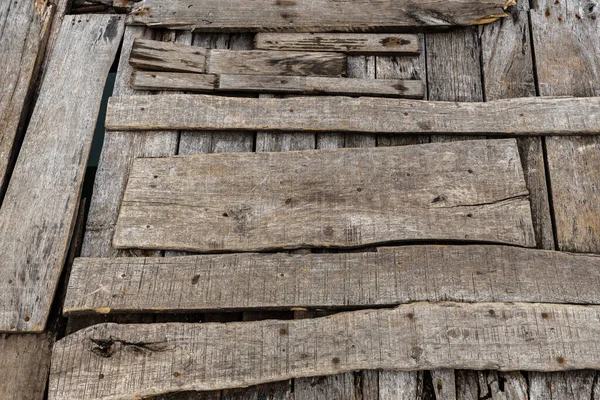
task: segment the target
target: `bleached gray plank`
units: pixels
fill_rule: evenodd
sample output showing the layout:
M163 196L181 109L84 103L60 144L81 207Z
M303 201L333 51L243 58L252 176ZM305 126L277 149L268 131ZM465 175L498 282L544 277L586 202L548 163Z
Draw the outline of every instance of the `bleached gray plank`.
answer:
M420 55L419 39L417 35L409 34L377 34L329 33L259 33L255 36L254 43L255 49L269 50L310 51L328 51L341 52L353 55Z
M278 153L245 153L138 159L134 162L117 221L113 244L117 248L135 248L192 251L247 251L312 247L354 247L385 242L409 240L472 240L534 246L530 208L515 140L476 141L453 144L420 145L396 148L343 149Z
M505 16L503 8L515 4L514 0L452 0L441 2L418 2L407 0L281 0L274 2L270 0L257 0L250 2L243 0L174 0L167 2L160 0L143 0L134 5L129 16L129 22L135 24L144 24L149 26L198 31L238 31L339 32L384 31L410 27L445 27L488 23Z
M185 390L209 390L246 386L298 377L326 375L361 369L415 370L434 368L449 368L558 371L571 369L600 368L598 336L600 332L600 308L596 306L485 303L466 304L446 303L416 303L391 309L356 311L320 318L282 321L273 320L219 324L157 324L135 325L101 324L80 331L57 342L54 350L49 392L49 399L122 399Z
M26 117L29 106L28 102L32 84L39 66L43 57L44 47L50 31L50 27L56 5L50 3L29 1L1 1L0 6L0 55L2 67L0 69L0 201L8 178L7 173L16 158L16 151L13 147L18 138L23 123L22 118Z
M154 96L126 96L112 97L109 102L106 123L107 130L146 130L169 129L196 130L330 131L408 134L413 133L429 133L491 135L539 135L600 134L600 97L582 98L524 98L500 100L483 103L463 103L379 98L315 97L273 98L237 98L203 95L174 94Z
M600 282L600 257L500 246L479 245L459 246L424 246L380 248L378 252L294 255L290 254L253 254L209 255L161 258L115 258L111 259L80 258L74 263L64 307L64 314L84 313L135 312L174 312L256 309L329 308L388 306L418 301L517 302L600 304L600 295L597 289Z
M206 67L207 49L171 42L165 42L157 40L151 40L140 38L136 38L133 43L131 50L129 62L132 66L139 68L166 71L177 71L203 73L206 72Z
M79 196L105 81L122 37L124 25L118 16L105 15L65 17L25 139L0 212L0 246L3 250L3 256L0 260L0 331L43 331L55 290L65 258L79 202Z
M136 71L132 75L131 83L133 88L145 90L179 90L203 92L212 92L216 91L237 92L243 91L265 93L333 94L390 97L422 98L424 93L424 84L418 80L384 80L297 76L230 75L228 74L218 75L186 73Z

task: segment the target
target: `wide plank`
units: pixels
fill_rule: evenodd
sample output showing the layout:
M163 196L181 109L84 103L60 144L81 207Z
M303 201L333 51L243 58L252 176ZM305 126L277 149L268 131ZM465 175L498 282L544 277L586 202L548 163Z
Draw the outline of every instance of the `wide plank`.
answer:
M409 0L282 0L274 2L270 0L255 0L251 2L244 0L172 0L168 2L160 0L141 0L134 5L129 16L128 23L185 30L214 32L225 31L263 32L268 31L291 32L337 32L390 31L409 28L437 28L488 23L505 16L504 9L515 4L515 0L450 0L442 2L417 2Z
M285 253L273 254L252 254L206 255L160 258L79 258L74 263L63 311L66 315L79 313L215 311L253 309L331 308L389 306L418 301L572 303L577 304L600 304L600 257L505 246L481 245L451 246L421 245L400 247L379 248L377 252L293 255Z
M8 181L7 173L11 168L17 153L14 147L22 131L24 121L27 117L32 86L43 57L45 44L49 35L51 23L55 9L54 4L44 2L24 1L1 1L0 6L0 51L2 67L0 71L0 202Z
M139 398L147 395L187 390L211 390L246 386L298 377L319 376L363 369L413 370L441 368L554 371L600 367L598 336L600 332L600 307L594 306L514 303L481 303L469 304L444 302L435 304L415 303L391 309L367 310L342 313L322 318L229 323L120 325L114 324L97 325L78 332L57 342L54 349L49 392L49 399L104 399Z
M207 49L200 47L138 38L134 41L129 61L132 66L143 69L162 71L203 73L214 74L247 74L272 75L342 76L346 74L347 62L347 56L341 53L329 52L314 52L250 50Z
M238 98L204 95L170 94L154 96L116 96L109 100L106 122L106 129L128 131L170 129L193 130L253 130L276 131L335 131L400 134L429 133L487 135L539 135L600 134L600 97L584 98L524 98L499 100L482 103L444 102L380 98L316 97L270 98Z
M146 90L183 90L187 92L213 92L217 91L232 92L281 93L353 95L388 97L423 98L424 92L424 84L418 80L380 80L306 76L278 76L256 75L234 75L226 74L218 75L187 73L143 71L134 71L131 80L132 88Z
M212 252L221 251L253 251L310 247L356 247L372 244L411 240L470 240L534 246L529 201L515 140L505 139L494 141L475 141L456 144L423 145L398 148L342 149L277 153L244 153L137 159L132 168L116 225L113 246L120 249L132 248Z
M120 17L107 15L65 17L25 139L0 212L0 247L4 251L0 263L0 331L43 331L57 283L64 263L79 202L79 196L105 82L120 43L124 25Z
M420 49L419 36L412 34L379 34L327 33L257 33L253 42L255 49L269 50L308 51L328 51L341 52L351 55L420 55Z

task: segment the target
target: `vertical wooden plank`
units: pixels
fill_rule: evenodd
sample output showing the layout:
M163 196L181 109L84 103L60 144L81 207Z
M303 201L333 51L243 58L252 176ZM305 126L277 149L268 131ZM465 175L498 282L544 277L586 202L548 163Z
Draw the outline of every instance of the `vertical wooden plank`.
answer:
M600 5L595 1L575 0L566 2L549 0L533 0L531 11L532 40L535 57L539 96L600 96ZM554 216L557 249L563 251L600 253L600 204L597 193L600 189L600 137L547 137L545 141L546 147L548 171ZM591 398L593 389L590 383L594 374L590 370L548 374L529 373L531 399L554 398L568 399Z

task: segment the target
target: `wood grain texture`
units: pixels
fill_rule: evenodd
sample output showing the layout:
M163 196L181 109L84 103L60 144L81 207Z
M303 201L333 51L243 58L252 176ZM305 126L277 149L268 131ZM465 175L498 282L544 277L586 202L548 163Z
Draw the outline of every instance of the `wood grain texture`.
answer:
M107 130L146 130L169 129L194 130L258 130L281 131L334 131L407 134L412 133L432 133L485 135L594 134L600 133L600 98L530 98L510 99L479 103L432 102L417 100L374 98L320 97L266 98L255 99L197 95L174 94L161 96L124 96L112 97L109 101L106 123Z
M198 73L202 73L206 72L206 66L207 50L200 47L194 47L178 43L136 38L133 43L130 54L129 63L136 68L148 69L160 71L193 72Z
M236 75L225 74L221 75L163 72L134 71L131 80L132 87L136 89L149 90L184 90L188 92L213 92L217 91L232 92L281 93L354 95L388 97L423 98L424 90L423 82L416 80L383 80L298 76Z
M73 17L65 18L44 83L28 128L26 136L0 212L0 246L4 252L0 266L0 331L39 331L43 330L60 273L64 263L79 202L79 196L105 81L122 37L124 23L116 16Z
M54 336L48 332L41 334L0 334L0 371L2 371L2 380L0 380L0 398L16 400L43 400L49 373L52 348L54 341Z
M504 7L515 3L504 0L452 0L443 2L421 3L405 0L398 1L390 0L379 1L371 0L350 1L312 0L299 2L293 1L281 1L274 3L267 0L258 0L251 3L241 0L195 0L189 1L177 0L166 3L159 0L143 0L134 5L129 16L129 22L135 24L144 24L148 26L197 31L238 31L253 32L276 31L299 32L339 32L384 31L413 27L447 27L461 25L470 25L491 22L504 16Z
M28 102L31 94L36 73L43 57L45 44L48 36L55 8L53 4L30 1L1 1L0 6L0 52L3 66L0 71L0 203L5 188L8 183L8 172L14 163L16 156L16 150L14 146L21 135L23 120L27 115L29 108Z
M472 240L534 246L529 205L515 140L504 140L443 145L427 145L410 147L273 153L224 154L136 160L132 169L117 223L113 244L117 248L132 248L200 251L244 251L317 247L355 247L383 242L410 240ZM338 173L342 169L348 173L344 177Z
M221 388L244 387L259 383L279 381L293 377L318 376L362 369L416 370L428 368L469 368L473 369L558 371L600 367L600 362L597 358L600 308L593 306L485 303L468 304L452 303L416 303L392 309L356 311L320 318L284 321L276 320L220 324L206 324L97 325L71 335L57 342L54 350L49 393L49 399L117 399L186 390L212 390Z
M520 302L600 304L600 296L596 289L600 280L600 257L500 246L479 245L461 246L427 246L379 248L379 252L293 255L285 254L247 254L191 256L170 258L118 258L114 259L80 258L74 263L63 313L130 312L176 312L255 309L330 308L389 306L418 301L497 302Z
M378 55L382 54L397 55L416 55L420 54L419 36L411 34L359 34L345 33L341 34L331 33L259 33L255 36L254 43L255 49L269 50L308 51L328 51L341 52L353 55Z

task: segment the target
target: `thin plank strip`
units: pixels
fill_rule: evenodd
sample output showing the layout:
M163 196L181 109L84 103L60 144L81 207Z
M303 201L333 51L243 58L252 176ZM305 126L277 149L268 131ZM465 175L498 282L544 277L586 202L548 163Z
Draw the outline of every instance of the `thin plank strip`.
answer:
M118 16L98 15L84 17L65 17L54 52L10 183L0 213L0 246L3 250L0 266L0 331L43 331L53 296L64 262L79 201L79 195L105 81L121 40L124 25Z
M255 36L254 43L255 49L269 50L308 51L328 51L341 52L352 55L420 55L419 39L417 35L409 34L357 34L345 33L341 34L329 33L259 33Z
M424 145L398 148L346 149L277 153L241 153L146 159L137 159L134 163L118 217L113 243L116 248L133 248L196 251L248 251L310 247L356 247L384 242L410 240L471 240L506 243L528 246L534 245L529 202L515 141L506 139L494 141L477 141L454 144Z
M600 134L600 97L590 98L526 98L499 100L483 103L462 103L378 98L316 97L272 98L237 98L203 95L174 94L159 96L124 96L112 97L109 102L106 123L107 130L146 130L169 129L194 130L254 130L277 131L334 131L405 134L410 133L434 133L485 135Z
M177 43L136 38L133 43L130 55L129 62L132 66L139 68L166 71L177 71L201 73L206 72L206 66L207 50L200 47L194 47Z
M286 254L253 254L209 255L162 258L108 259L80 258L74 263L64 308L64 314L107 312L177 312L255 309L330 308L388 306L418 301L517 302L600 304L600 295L597 289L600 279L600 257L500 246L480 245L472 246L442 246L426 245L389 248L380 248L378 252L294 255Z
M356 311L320 318L283 321L277 320L220 324L167 324L133 325L102 324L80 331L56 343L54 351L49 393L49 399L71 399L132 398L181 390L209 390L247 386L297 377L318 376L362 369L416 370L432 368L451 368L554 371L589 368L600 368L598 336L600 332L600 308L596 306L484 303L469 304L453 303L415 303L391 309Z
M452 0L441 2L425 3L406 0L313 0L299 1L289 0L273 2L269 0L257 0L250 2L243 0L175 0L167 2L159 0L144 0L135 4L129 16L129 22L135 24L144 24L149 26L198 31L242 31L253 32L276 31L299 32L339 32L384 31L410 27L445 27L488 23L505 16L503 8L516 3L509 0Z
M0 202L7 183L7 173L10 169L16 156L14 146L20 135L22 119L27 116L28 104L31 93L31 87L44 53L44 47L50 31L50 27L55 8L54 4L30 1L1 1L0 6L0 53L2 57L2 66L0 72Z
M217 89L218 83L218 76L209 74L186 73L176 72L133 71L131 78L131 87L138 90L171 90L193 92L213 92Z

